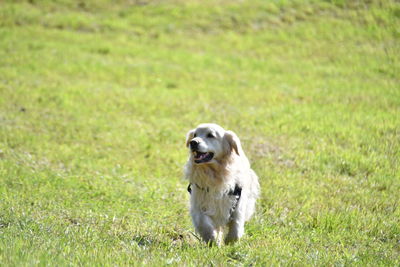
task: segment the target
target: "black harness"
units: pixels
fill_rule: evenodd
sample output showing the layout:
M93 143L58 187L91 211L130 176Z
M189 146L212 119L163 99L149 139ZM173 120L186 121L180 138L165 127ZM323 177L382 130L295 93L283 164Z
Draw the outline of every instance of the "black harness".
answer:
M242 189L239 185L235 184L235 188L230 190L227 195L230 196L234 196L235 198L235 202L230 210L230 218L236 209L241 196ZM209 192L209 188L203 188L198 185L195 183L193 184L199 189L206 192L207 193ZM192 185L190 182L187 188L187 190L191 195L192 189Z

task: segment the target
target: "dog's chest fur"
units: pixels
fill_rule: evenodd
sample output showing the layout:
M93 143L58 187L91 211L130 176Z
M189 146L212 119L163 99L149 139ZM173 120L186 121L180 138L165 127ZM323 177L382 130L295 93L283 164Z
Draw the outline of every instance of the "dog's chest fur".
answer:
M194 208L211 217L216 225L217 226L225 226L229 222L231 214L232 209L236 203L236 199L234 195L230 195L226 192L217 191L213 189L205 190L194 186L192 191L191 198L191 204L192 208Z
M192 213L195 210L199 211L211 217L216 225L217 226L224 226L229 222L232 210L236 203L236 199L235 196L227 194L235 188L235 179L226 180L225 174L217 169L210 168L188 166L187 173L188 175L190 172L189 180L192 185L191 202Z

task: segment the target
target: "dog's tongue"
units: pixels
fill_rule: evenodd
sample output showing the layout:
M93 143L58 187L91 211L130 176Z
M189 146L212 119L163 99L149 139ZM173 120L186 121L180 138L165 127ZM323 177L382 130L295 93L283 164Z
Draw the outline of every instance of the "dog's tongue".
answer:
M199 160L200 158L201 160L205 158L207 155L207 153L204 153L200 154Z
M203 159L207 156L207 153L199 152L198 151L195 155L195 158L198 159L202 160Z

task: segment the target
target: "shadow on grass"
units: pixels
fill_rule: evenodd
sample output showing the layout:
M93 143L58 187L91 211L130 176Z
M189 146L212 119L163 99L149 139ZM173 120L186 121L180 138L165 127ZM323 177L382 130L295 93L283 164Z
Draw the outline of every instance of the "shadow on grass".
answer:
M197 236L190 232L181 233L171 232L161 233L156 233L153 235L148 233L144 234L137 234L130 238L131 243L136 243L139 247L144 248L156 248L165 247L179 249L187 249L192 248L203 245L205 246Z

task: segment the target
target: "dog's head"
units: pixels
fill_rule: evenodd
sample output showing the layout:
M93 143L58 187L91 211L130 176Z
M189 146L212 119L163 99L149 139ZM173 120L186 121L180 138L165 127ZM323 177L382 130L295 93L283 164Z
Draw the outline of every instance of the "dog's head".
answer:
M187 133L186 145L190 150L192 160L197 164L218 163L235 153L240 156L242 152L240 141L234 132L224 130L220 125L207 123L208 124L201 124L196 128Z

